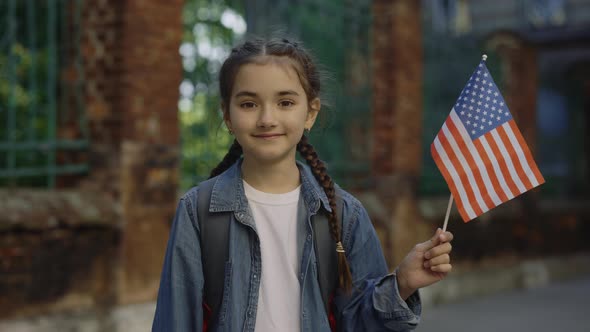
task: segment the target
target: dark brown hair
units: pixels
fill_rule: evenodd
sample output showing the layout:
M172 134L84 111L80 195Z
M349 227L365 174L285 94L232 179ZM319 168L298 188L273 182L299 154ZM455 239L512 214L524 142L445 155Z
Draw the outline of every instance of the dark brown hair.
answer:
M236 75L241 66L248 63L257 63L268 60L268 57L285 57L291 61L309 101L320 96L320 73L315 65L309 52L298 42L282 38L269 40L259 39L248 41L232 49L231 53L222 65L219 76L220 91L224 114L226 118ZM324 162L318 158L316 151L308 141L304 134L297 145L297 149L302 157L310 167L315 178L322 187L328 199L332 211L328 216L330 227L330 233L337 244L339 285L342 289L348 292L352 286L352 279L349 266L342 245L341 227L336 215L336 201L334 183L328 174ZM222 173L240 158L243 149L235 139L228 152L221 162L212 171L209 177L214 177Z

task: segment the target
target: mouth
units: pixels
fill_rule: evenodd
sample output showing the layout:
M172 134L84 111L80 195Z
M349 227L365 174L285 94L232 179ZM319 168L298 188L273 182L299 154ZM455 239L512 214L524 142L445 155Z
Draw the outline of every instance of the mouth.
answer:
M271 139L275 139L279 137L284 136L284 134L272 134L268 133L270 134L260 134L252 135L253 137L263 139L269 140Z

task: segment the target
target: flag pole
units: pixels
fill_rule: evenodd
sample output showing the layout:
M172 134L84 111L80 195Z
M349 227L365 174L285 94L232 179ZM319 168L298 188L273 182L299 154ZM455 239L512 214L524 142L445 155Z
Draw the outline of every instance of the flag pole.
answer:
M452 193L450 196L448 205L444 222L442 231L445 232L447 228L448 221L450 214L451 209L453 201L453 198Z

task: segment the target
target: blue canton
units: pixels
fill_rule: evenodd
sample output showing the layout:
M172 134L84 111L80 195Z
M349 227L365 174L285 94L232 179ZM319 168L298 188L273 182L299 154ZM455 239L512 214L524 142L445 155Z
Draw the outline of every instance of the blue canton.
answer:
M454 109L468 132L472 140L474 140L512 119L512 116L507 107L505 102L485 64L483 59L470 78L467 84L462 91L460 96L454 106Z

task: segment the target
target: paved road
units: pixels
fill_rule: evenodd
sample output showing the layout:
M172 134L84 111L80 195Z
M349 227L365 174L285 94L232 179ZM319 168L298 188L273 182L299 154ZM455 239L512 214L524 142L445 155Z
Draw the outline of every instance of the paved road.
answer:
M566 331L571 332L590 332L590 277L562 283L558 283L539 288L508 292L475 299L426 308L423 313L422 322L417 330L419 332L460 332L467 331L486 332L507 331L556 332Z

